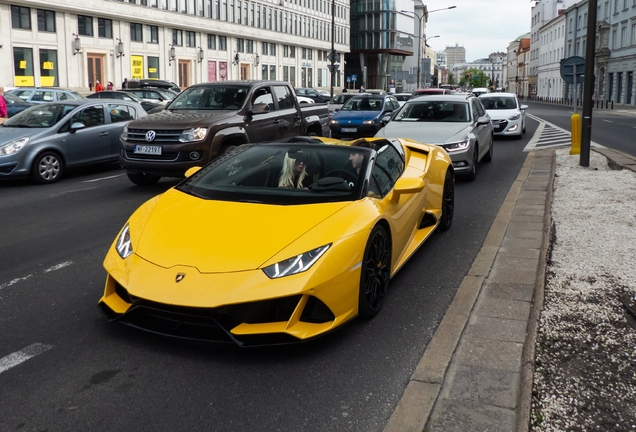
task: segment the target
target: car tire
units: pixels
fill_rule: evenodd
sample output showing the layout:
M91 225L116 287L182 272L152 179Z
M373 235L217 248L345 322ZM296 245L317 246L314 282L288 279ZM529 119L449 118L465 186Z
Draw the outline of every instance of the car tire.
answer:
M390 277L391 255L391 244L390 239L384 227L377 224L371 232L365 248L361 269L358 312L361 317L366 318L372 318L378 314L383 305L388 289Z
M445 176L442 200L442 213L438 227L439 231L447 231L451 227L454 215L454 176L452 171L448 169Z
M62 160L58 153L51 151L45 151L37 156L33 163L31 171L31 179L34 183L41 184L48 184L56 182L60 179L63 173L64 169L63 161Z
M484 156L483 161L487 163L488 163L492 162L494 151L494 138L491 138L491 144L488 153Z
M227 144L229 145L224 145L221 149L219 153L219 156L224 155L227 153L229 153L235 149L236 149L237 146L232 144Z
M148 174L142 172L136 173L132 173L128 172L127 175L131 182L137 185L142 186L148 186L156 184L160 180L160 176Z
M477 166L479 161L478 157L478 153L479 149L476 143L473 153L471 168L471 170L466 176L466 177L469 181L473 181L476 179L477 175Z

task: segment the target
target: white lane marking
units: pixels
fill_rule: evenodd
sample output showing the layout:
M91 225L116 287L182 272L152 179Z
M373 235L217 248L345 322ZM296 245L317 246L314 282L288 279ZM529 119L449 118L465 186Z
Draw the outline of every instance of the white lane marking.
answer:
M603 119L603 120L605 122L612 123L614 122L609 120Z
M44 270L44 273L47 273L53 271L72 265L74 263L71 261L67 261L53 266L49 268Z
M99 178L95 179L82 181L85 183L95 182L105 180L111 179L123 176L123 174L118 174L120 175L116 175Z
M8 282L0 284L0 290L4 289L35 276L35 274L29 274L22 277L16 278ZM66 261L68 262L63 262L55 265L44 270L43 269L43 273L47 273L49 272L58 270L62 268L67 267L75 263L71 261Z
M34 357L52 348L51 346L39 343L35 343L21 350L8 355L0 359L0 373L7 371L7 370L24 362L29 359Z
M528 117L534 120L539 122L540 124L535 133L530 141L526 146L523 151L528 152L543 148L547 148L565 145L571 145L571 138L569 144L564 143L562 144L552 144L544 146L541 145L542 139L541 139L544 132L544 127L549 127L561 132L567 137L571 137L571 132L565 129L559 127L536 116L531 114L527 114ZM601 148L606 148L599 144L592 141L590 144L592 147ZM553 132L548 130L546 132Z
M6 283L0 284L0 290L1 290L8 287L25 280L26 280L34 275L33 274L29 274L29 275L22 277L14 279Z

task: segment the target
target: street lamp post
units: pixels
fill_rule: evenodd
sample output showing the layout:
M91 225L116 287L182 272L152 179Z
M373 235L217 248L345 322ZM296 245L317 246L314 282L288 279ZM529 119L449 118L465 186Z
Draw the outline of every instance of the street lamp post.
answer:
M413 11L401 10L402 13L411 14L418 19L419 23L418 30L418 51L417 74L417 87L419 90L421 83L421 74L422 48L421 44L422 40L422 21L425 16L427 17L429 13L445 10L453 9L457 6L452 6L444 8L428 11L420 16ZM441 36L437 35L429 38L424 37L424 47L426 47L427 40Z

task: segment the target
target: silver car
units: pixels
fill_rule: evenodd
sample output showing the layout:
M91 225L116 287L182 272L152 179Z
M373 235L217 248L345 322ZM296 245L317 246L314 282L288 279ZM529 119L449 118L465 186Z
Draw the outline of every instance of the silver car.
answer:
M36 183L52 183L58 181L67 167L118 160L120 148L119 138L125 125L132 120L145 116L146 112L138 103L120 100L95 100L85 99L42 104L26 109L0 125L0 179L29 177Z
M476 178L478 163L482 160L489 163L493 156L493 129L490 118L479 100L473 96L447 95L432 96L418 97L407 101L391 119L385 119L387 125L374 136L392 138L408 138L424 143L440 145L446 150L451 158L456 175L464 176L472 181Z
M86 98L75 91L66 89L52 88L20 87L9 90L8 92L27 102L35 104L40 104L50 102L73 100L83 100Z

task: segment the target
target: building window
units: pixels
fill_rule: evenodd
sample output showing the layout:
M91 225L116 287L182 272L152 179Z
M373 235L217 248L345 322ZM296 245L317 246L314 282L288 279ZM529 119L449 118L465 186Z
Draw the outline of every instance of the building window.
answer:
M248 53L252 53L254 52L253 45L254 47L254 43L253 40L246 40L246 52Z
M78 34L84 36L93 36L93 18L86 16L78 15Z
M268 55L268 48L269 44L267 42L263 42L262 44L261 53L263 55ZM265 79L267 78L262 78Z
M156 26L146 26L147 32L147 42L157 44L158 42L158 27Z
M236 51L241 53L245 51L245 40L241 38L237 38L237 39Z
M130 23L130 35L131 41L143 42L143 28L142 24L134 23Z
M621 30L621 47L626 47L627 45L627 28L625 27L624 26Z
M189 47L195 47L196 45L196 36L195 32L190 31L186 31L186 46Z
M35 86L34 78L33 57L33 52L31 48L21 48L13 47L14 71L16 82L19 82L20 86Z
M276 80L276 66L274 65L270 65L269 78L271 80Z
M98 36L101 38L107 38L112 39L112 20L108 19L98 18Z
M40 84L44 87L57 87L58 85L57 50L39 49L40 69Z
M227 37L225 36L219 36L218 38L218 42L219 50L226 51L227 49Z
M12 28L29 30L31 29L30 8L26 7L15 6L11 6L11 10Z
M38 27L38 31L43 32L56 32L55 21L55 11L42 10L38 9L37 11Z
M293 46L288 47L290 48L289 56L290 58L294 58L296 57L295 54L295 47Z
M208 43L207 42L208 48L209 49L216 50L216 35L212 35L210 33L207 37Z
M270 45L270 55L275 56L276 54L276 44L272 43Z
M182 30L174 29L173 30L173 45L178 46L182 46L183 44L183 34Z
M159 75L160 69L159 57L154 57L149 56L147 59L148 69L147 74L148 78L153 79L158 79Z
M264 80L268 80L268 74L269 66L265 64L263 64L262 67L262 79Z

